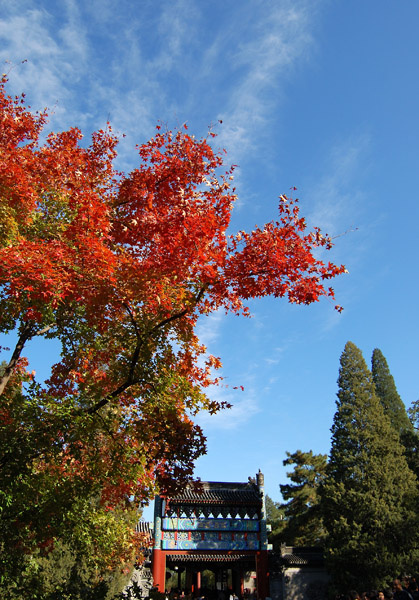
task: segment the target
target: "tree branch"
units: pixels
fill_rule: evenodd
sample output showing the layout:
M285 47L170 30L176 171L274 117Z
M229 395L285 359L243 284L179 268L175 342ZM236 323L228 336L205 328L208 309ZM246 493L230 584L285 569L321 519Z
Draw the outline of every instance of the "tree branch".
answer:
M112 400L117 397L131 386L141 381L141 379L135 379L134 376L135 368L137 365L140 352L146 337L148 337L166 325L184 316L190 311L190 307L189 307L164 319L151 328L138 342L131 358L129 372L124 382L117 388L85 411L88 414L94 414L101 408L107 405ZM202 298L209 286L209 284L204 284L194 298L194 305L195 307ZM136 323L131 310L127 307L129 313L137 333Z
M48 330L52 328L54 324L49 325L38 331L35 332L34 325L26 322L22 324L22 329L11 358L0 380L0 395L3 393L17 364L23 349L27 341L36 336L44 335Z

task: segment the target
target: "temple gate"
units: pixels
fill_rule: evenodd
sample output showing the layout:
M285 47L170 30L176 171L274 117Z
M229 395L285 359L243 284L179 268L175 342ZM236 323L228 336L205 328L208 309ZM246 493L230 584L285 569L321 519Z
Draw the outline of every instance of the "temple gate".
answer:
M201 482L200 488L188 487L180 494L174 497L156 497L154 515L154 545L152 559L152 568L154 584L161 593L165 591L167 570L178 574L178 588L196 596L203 583L200 575L205 571L211 571L214 575L214 588L220 597L226 597L227 590L231 590L241 597L245 596L244 581L246 572L252 571L256 572L256 587L257 597L262 600L268 595L267 550L266 518L263 474L259 471L255 479L249 478L248 483ZM181 585L181 575L184 571L184 585Z

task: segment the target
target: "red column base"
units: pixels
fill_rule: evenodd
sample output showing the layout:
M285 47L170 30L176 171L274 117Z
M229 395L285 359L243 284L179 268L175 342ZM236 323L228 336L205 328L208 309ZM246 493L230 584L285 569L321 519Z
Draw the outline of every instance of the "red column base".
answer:
M165 578L166 572L166 563L165 554L161 550L157 549L153 549L152 562L152 566L153 584L157 587L158 591L164 593L165 591L165 586L166 582Z

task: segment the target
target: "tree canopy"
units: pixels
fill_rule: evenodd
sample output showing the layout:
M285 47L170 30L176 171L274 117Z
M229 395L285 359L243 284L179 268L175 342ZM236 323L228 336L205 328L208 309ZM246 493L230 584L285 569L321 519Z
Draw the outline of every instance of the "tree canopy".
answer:
M149 501L157 487L167 494L192 479L195 459L205 452L205 436L193 419L198 410L215 412L227 405L206 395L209 386L219 384L220 359L209 354L196 335L197 319L218 310L248 315L247 301L266 296L285 297L292 303L309 304L323 297L335 298L329 280L344 272L344 267L318 260L315 249L331 249L331 240L316 228L308 232L296 201L280 195L278 219L248 232L229 233L228 228L236 194L232 187L233 168L223 168L223 153L212 149L213 132L198 140L185 128L175 132L158 129L153 138L137 147L138 167L126 175L114 169L117 141L110 126L93 134L90 144L83 147L81 131L76 128L42 137L48 114L31 112L23 96L9 97L4 76L0 88L0 332L17 334L17 342L0 374L0 433L3 443L0 458L1 497L0 517L7 525L16 552L52 547L58 536L78 534L78 544L88 543L96 530L115 532L125 520L113 518L117 511L128 511ZM63 349L46 381L37 381L24 359L25 344L35 338L58 339ZM99 564L115 565L122 557L116 534L107 554L94 553ZM139 546L133 535L125 544L128 554Z
M393 377L390 372L387 361L380 349L376 348L373 352L372 357L372 374L376 393L391 423L399 434L401 434L406 431L412 431L413 428L408 416L405 406L397 390Z

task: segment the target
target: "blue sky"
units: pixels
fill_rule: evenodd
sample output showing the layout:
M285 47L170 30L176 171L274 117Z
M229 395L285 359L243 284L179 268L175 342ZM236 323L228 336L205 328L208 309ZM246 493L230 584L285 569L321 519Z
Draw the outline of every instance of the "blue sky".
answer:
M136 166L135 144L148 140L158 120L173 128L186 122L191 133L204 136L209 125L218 123L216 144L228 151L227 162L237 164L236 183L239 199L232 221L232 230L251 228L277 217L277 197L295 186L306 219L337 238L330 259L346 265L349 273L334 283L338 302L346 310L339 316L328 301L309 307L297 307L269 299L252 303L252 320L215 314L199 324L200 335L212 353L223 357L223 374L230 386L244 385L245 392L217 389L210 393L234 403L234 409L214 417L199 417L208 437L208 454L197 462L196 475L205 480L245 481L260 468L265 474L266 490L273 499L280 500L279 484L285 482L284 452L299 449L328 453L340 355L348 339L360 347L368 363L373 349L378 346L386 357L400 393L407 406L418 398L417 371L418 224L419 38L417 31L419 4L414 0L325 1L247 0L124 0L0 1L0 57L4 71L10 72L10 89L16 93L25 92L32 108L52 108L49 127L57 131L77 124L87 136L110 120L115 130L127 136L121 141L118 167L128 170ZM56 347L29 347L31 366L43 377Z

